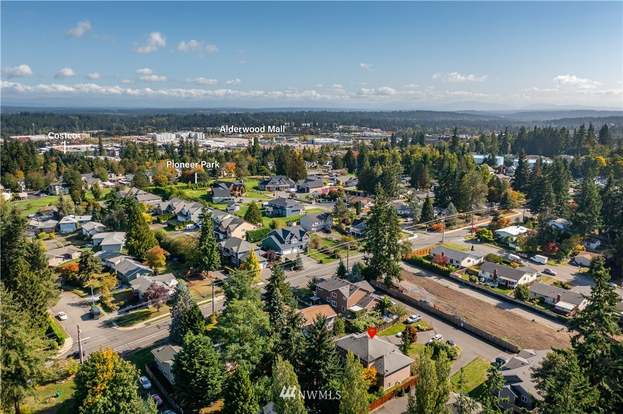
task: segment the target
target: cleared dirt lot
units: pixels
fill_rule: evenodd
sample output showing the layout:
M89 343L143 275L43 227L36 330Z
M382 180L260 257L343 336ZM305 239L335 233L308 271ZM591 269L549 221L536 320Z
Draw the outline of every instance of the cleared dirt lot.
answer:
M496 336L507 339L523 348L542 349L569 347L570 343L570 337L567 331L558 331L552 328L526 319L513 313L477 299L454 289L442 285L430 278L416 275L403 271L402 276L409 295L417 299L424 299L433 304L439 309L447 313L460 315L464 320Z

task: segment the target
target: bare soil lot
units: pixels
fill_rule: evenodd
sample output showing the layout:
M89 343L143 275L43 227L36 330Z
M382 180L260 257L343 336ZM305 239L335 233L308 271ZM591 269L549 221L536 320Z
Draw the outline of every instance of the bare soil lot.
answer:
M418 287L421 291L408 291L409 295L417 299L424 299L433 303L435 307L447 313L460 315L466 321L494 335L508 340L523 348L538 349L561 348L570 346L570 334L565 331L558 331L552 328L526 319L513 313L477 299L453 289L442 285L429 278L419 276L403 271L402 275L403 279Z

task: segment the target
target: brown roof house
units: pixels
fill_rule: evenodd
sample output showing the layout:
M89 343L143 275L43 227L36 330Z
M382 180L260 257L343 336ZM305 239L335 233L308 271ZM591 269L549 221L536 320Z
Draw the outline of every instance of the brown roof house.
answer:
M338 313L342 313L348 310L356 313L361 311L374 309L379 301L379 297L374 293L374 289L368 282L364 281L353 283L343 279L335 278L331 278L319 282L316 287L316 295L325 302L330 304Z
M379 384L385 389L401 384L411 376L410 366L415 361L401 352L396 345L392 344L377 336L372 338L365 332L363 333L357 333L348 335L337 340L336 345L339 350L344 353L350 352L354 354L366 368L372 367L376 368Z
M322 304L320 305L316 305L301 309L299 311L304 320L303 325L305 327L312 325L317 318L323 316L327 319L327 327L331 328L337 316L337 314L330 305L326 304Z

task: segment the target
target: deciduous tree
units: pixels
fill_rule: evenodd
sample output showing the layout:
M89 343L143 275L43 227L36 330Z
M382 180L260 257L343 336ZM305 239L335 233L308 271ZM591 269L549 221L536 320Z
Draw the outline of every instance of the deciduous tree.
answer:
M339 410L339 414L364 414L368 413L368 385L363 376L363 368L360 363L350 351L346 356L341 388Z

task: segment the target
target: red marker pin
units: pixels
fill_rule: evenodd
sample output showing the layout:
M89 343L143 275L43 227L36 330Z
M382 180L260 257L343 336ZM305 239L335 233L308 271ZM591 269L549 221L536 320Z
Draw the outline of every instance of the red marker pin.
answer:
M374 337L377 333L377 328L376 328L372 326L368 328L367 332L370 338L374 338Z

